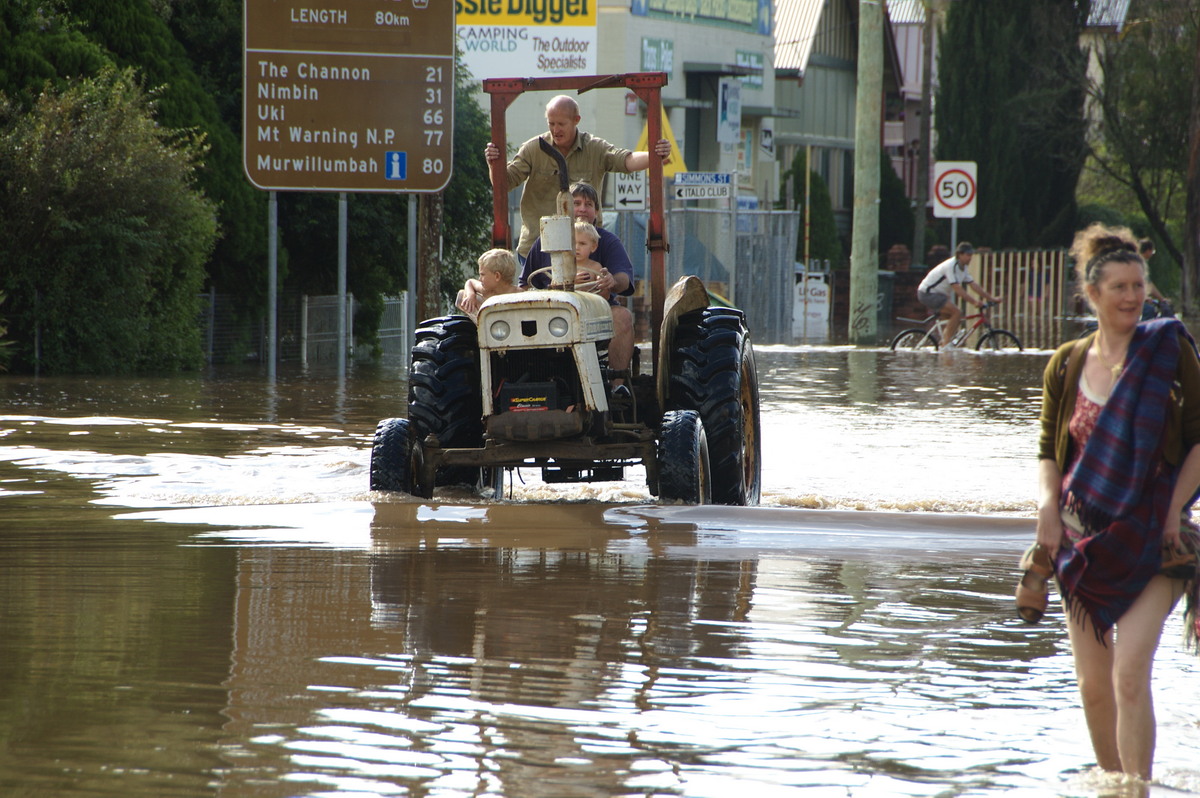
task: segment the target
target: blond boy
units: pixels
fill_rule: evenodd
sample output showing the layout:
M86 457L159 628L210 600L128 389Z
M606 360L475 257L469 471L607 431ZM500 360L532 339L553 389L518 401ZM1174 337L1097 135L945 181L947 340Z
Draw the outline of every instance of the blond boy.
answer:
M500 248L485 251L478 259L478 278L469 278L456 297L455 305L473 318L477 316L480 307L485 300L493 296L516 292L520 290L515 283L517 260L512 251Z
M597 281L603 267L600 263L592 259L592 255L599 246L600 236L594 225L585 221L576 220L574 224L575 258L577 268L576 283L593 283ZM601 290L598 285L591 290L607 298L610 292Z

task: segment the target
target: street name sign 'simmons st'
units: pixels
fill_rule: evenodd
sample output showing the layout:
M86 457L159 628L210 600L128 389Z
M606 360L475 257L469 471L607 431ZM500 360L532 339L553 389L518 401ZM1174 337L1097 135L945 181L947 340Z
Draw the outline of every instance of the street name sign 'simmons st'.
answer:
M688 172L676 174L673 186L673 195L676 200L722 199L728 199L733 196L732 173Z
M445 0L323 0L319 7L304 0L245 0L245 19L243 152L245 173L256 187L267 190L307 190L361 192L435 192L446 186L452 170L455 23L453 3Z

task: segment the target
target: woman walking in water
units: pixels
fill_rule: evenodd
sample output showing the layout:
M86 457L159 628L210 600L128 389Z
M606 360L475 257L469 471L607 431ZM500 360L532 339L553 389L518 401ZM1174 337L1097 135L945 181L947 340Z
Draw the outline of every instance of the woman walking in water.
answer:
M1073 248L1079 282L1098 319L1098 332L1059 348L1045 370L1041 419L1037 543L1026 553L1017 603L1024 619L1037 621L1046 605L1045 579L1053 568L1062 595L1084 712L1097 762L1100 768L1150 780L1155 743L1155 721L1151 689L1151 669L1165 620L1186 592L1188 642L1194 649L1200 629L1197 618L1196 531L1189 514L1200 480L1200 367L1193 339L1177 319L1158 319L1139 324L1146 288L1146 266L1129 231L1094 225L1077 235Z

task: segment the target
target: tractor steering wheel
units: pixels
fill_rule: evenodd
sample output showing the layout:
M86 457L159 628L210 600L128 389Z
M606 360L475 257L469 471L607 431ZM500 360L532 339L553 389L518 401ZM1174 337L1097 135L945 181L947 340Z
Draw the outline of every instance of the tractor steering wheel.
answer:
M599 286L602 275L602 270L589 266L576 266L577 276L579 272L585 272L591 275L593 279L574 283L576 290L593 293L599 293ZM548 274L552 271L553 266L547 266L535 270L528 275L527 280L527 284L532 286L535 275Z

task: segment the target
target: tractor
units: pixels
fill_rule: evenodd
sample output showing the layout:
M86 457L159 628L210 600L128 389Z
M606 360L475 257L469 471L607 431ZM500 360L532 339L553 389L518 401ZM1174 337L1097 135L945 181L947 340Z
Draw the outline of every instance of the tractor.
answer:
M663 500L695 504L754 505L760 500L761 448L758 387L750 333L741 310L711 305L705 285L692 275L665 289L666 244L662 160L650 157L647 238L651 316L651 371L645 374L636 351L629 369L618 373L608 367L607 348L614 327L608 301L576 283L569 175L561 154L549 146L547 153L560 159L557 215L541 218L542 250L550 254L550 287L490 297L474 319L454 314L420 322L410 355L408 416L379 421L372 444L369 487L429 498L436 487L465 484L502 499L505 474L516 468L539 468L546 483L623 480L627 467L643 465L649 492ZM664 72L596 76L484 80L484 91L491 95L492 142L506 142L505 111L525 91L619 88L636 93L647 105L649 142L661 138L661 88L667 84ZM499 188L493 196L493 242L496 247L511 247L507 193ZM492 162L493 186L506 186L504 157ZM609 381L622 376L632 395L614 396Z

